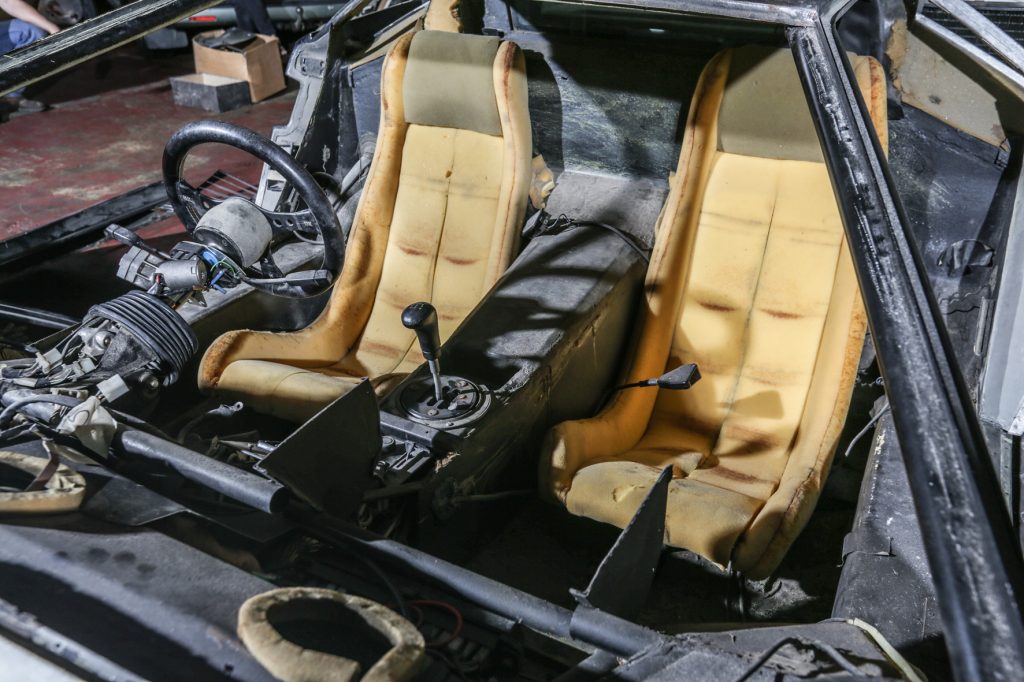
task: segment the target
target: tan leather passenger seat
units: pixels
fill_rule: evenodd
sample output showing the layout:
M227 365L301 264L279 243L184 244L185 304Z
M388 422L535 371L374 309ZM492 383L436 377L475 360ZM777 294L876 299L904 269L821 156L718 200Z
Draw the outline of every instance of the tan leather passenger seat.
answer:
M865 317L833 190L790 51L751 47L722 52L705 68L691 107L679 162L659 226L647 281L640 340L626 382L654 377L685 362L697 362L704 378L688 391L636 389L621 391L596 418L559 424L548 436L541 462L541 486L574 513L625 527L663 467L673 466L666 522L666 544L695 552L758 578L773 571L813 510L845 419L864 337ZM886 140L885 89L883 70L873 58L853 58L856 76L883 144Z
M531 140L524 59L517 45L497 38L427 30L399 38L387 57L382 71L380 131L371 168L348 243L344 268L323 314L308 328L292 333L233 331L218 338L205 353L199 375L199 387L239 399L260 411L295 421L305 420L367 376L377 383L408 372L423 361L413 334L400 323L401 310L415 301L430 301L437 307L442 341L451 334L506 269L515 252L530 185Z

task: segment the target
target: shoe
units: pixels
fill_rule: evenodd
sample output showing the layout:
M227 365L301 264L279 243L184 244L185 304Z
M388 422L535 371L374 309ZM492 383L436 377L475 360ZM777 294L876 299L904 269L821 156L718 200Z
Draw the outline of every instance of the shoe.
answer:
M4 108L10 110L11 115L19 115L43 112L48 108L46 104L40 101L29 99L18 95L12 96L9 95L2 98L5 106Z

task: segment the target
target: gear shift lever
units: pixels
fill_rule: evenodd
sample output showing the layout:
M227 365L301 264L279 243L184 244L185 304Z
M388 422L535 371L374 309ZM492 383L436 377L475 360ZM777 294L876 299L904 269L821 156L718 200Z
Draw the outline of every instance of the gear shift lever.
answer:
M416 333L422 354L427 361L433 380L435 399L439 402L442 398L441 376L439 363L440 355L440 342L437 313L434 307L428 302L418 302L405 307L401 317L403 325Z

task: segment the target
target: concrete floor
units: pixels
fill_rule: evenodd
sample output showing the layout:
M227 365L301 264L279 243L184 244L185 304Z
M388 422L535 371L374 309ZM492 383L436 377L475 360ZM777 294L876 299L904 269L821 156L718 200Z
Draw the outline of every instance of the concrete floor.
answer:
M191 120L219 117L268 135L272 126L287 122L295 96L289 91L257 104L220 115L174 105L167 77L192 71L191 53L150 56L138 54L142 47L128 46L30 88L27 95L54 105L44 113L19 117L0 124L0 240L65 217L121 193L159 180L162 148L172 133ZM196 149L195 163L188 166L189 179L204 178L219 168L253 182L258 179L261 163L248 155L216 144Z

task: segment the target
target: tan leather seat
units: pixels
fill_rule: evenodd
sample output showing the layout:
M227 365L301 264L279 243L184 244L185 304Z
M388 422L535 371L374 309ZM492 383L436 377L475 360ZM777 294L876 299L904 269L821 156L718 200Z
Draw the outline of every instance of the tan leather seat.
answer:
M691 107L678 167L657 231L638 346L626 382L653 377L684 362L698 362L704 378L689 391L638 389L620 391L596 418L559 424L549 433L541 461L541 486L574 513L625 527L662 468L672 465L665 540L669 546L686 548L759 579L773 571L813 510L847 412L865 331L865 316L833 191L790 51L746 48L721 53L705 68ZM884 146L886 135L884 74L875 59L854 57L856 75Z
M438 311L442 341L450 335L505 270L515 252L530 185L531 140L524 59L517 45L497 38L426 30L400 38L388 54L382 71L380 131L371 167L348 244L344 268L323 314L308 328L291 334L234 330L215 340L202 359L199 387L240 399L260 411L295 421L305 420L367 376L377 382L408 372L423 361L413 334L400 323L401 309L416 301L431 301Z

